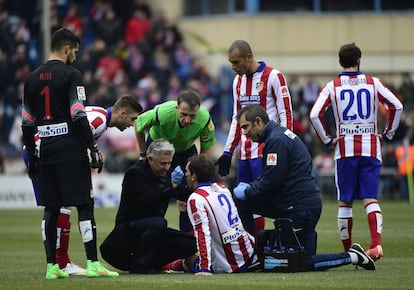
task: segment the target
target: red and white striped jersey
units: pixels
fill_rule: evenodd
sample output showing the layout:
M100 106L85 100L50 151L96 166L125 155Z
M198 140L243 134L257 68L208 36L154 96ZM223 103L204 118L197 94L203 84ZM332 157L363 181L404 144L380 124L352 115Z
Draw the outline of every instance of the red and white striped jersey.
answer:
M109 124L111 117L111 109L106 109L101 107L93 106L85 106L85 111L87 114L88 121L90 125L93 135L96 141L104 132L105 132Z
M261 67L252 75L236 75L233 82L233 114L229 134L225 145L224 150L233 154L238 145L240 148L240 160L246 160L261 157L264 144L260 144L252 141L243 134L236 118L237 113L245 106L251 104L257 104L264 108L268 114L270 119L287 128L293 131L293 120L291 99L290 94L285 77L281 72L265 64L264 62L259 62Z
M190 196L187 203L187 209L190 220L193 226L200 257L199 266L200 270L205 270L230 273L235 271L246 263L254 253L254 238L244 229L230 192L228 189L216 183L200 183L199 186Z
M101 107L93 106L86 106L85 111L95 140L97 140L106 130L109 124L112 112L110 108L109 109L105 109ZM40 152L40 137L38 132L34 135L37 152Z
M385 87L379 79L365 74L359 71L354 72L343 72L335 79L327 83L320 93L310 113L310 120L318 136L322 143L327 144L331 141L332 137L327 132L323 117L328 107L332 106L336 127L336 136L345 136L336 144L334 159L349 157L363 156L372 157L382 160L380 138L377 136L378 132L377 117L380 103L387 109L389 117L383 132L388 139L392 139L399 124L403 106L399 98L392 93L389 89Z

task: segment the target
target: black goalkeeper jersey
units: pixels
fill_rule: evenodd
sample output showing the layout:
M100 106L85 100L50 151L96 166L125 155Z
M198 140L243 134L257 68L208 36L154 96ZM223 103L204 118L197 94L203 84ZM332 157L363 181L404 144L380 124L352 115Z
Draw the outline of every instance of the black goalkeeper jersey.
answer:
M74 130L73 122L80 118L85 117L84 104L86 100L86 94L80 71L58 60L52 60L43 64L31 73L25 84L23 101L22 122L22 126L37 126L37 130L41 137L40 155L42 164L58 163L72 161L79 161L87 157L86 152L86 147L79 133Z

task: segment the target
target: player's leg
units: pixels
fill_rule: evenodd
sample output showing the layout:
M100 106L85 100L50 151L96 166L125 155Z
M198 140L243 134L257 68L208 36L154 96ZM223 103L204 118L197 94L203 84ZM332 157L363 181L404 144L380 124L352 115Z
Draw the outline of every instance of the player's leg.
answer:
M361 267L367 270L374 270L376 269L374 261L366 254L362 247L358 244L355 243L351 245L349 252L340 253L318 254L311 256L307 258L307 269L310 271L320 271L338 267L350 264L356 265Z
M68 277L68 274L60 270L56 260L56 250L57 230L56 232L57 221L61 205L60 192L57 192L58 185L55 174L55 169L53 165L45 166L41 164L39 179L39 200L41 205L45 206L43 216L41 228L42 238L44 245L46 254L47 266L46 279L55 279Z
M239 215L246 230L252 235L256 237L255 223L252 212L244 206L244 203L242 203L237 200L235 200L236 205L238 209ZM252 179L250 168L250 160L238 160L237 180L236 185L240 182L251 183Z
M353 217L352 208L354 196L357 186L358 180L357 169L356 171L357 162L356 158L345 158L336 160L335 165L335 179L338 201L338 215L337 220L339 233L343 246L345 252L347 252L352 244L352 237Z
M86 160L81 164L73 162L62 164L56 167L57 177L60 182L60 190L62 191L63 205L68 206L76 206L78 213L79 228L86 254L87 262L86 277L116 277L120 275L116 272L113 272L106 269L102 266L98 260L97 251L97 242L96 225L94 215L94 206L91 173L89 166Z
M250 180L244 182L250 183L260 177L261 173L261 166L262 166L261 162L261 158L254 158L256 159L252 159L249 161L250 175ZM257 214L253 214L254 224L254 236L257 237L258 233L265 228L265 217L262 216Z
M371 238L371 242L367 252L374 260L378 260L383 256L383 252L381 244L382 235L383 219L382 211L378 202L378 195L379 179L381 164L379 160L375 158L361 158L361 171L360 194L359 198L363 198L363 204L365 208Z
M167 228L167 233L164 242L168 247L161 246L160 250L156 252L154 259L156 265L162 265L160 269L169 272L176 271L180 271L189 272L192 267L197 256L197 245L195 237L174 229Z
M61 208L57 223L57 233L56 254L56 258L60 268L63 269L71 262L68 253L69 244L70 230L71 225L70 220L70 216L71 212L70 208Z
M155 257L163 246L169 247L167 240L166 242L167 222L163 217L148 217L129 222L128 225L128 241L131 246L133 254L131 267L130 269L130 273L137 274L153 274L160 270L153 267L160 266L162 265L155 265Z
M68 249L69 251L69 246L71 227L70 217L71 213L71 207L61 207L60 212L57 223L57 233L56 256L57 262L62 270L71 275L85 275L86 271L85 269L72 262L69 256Z

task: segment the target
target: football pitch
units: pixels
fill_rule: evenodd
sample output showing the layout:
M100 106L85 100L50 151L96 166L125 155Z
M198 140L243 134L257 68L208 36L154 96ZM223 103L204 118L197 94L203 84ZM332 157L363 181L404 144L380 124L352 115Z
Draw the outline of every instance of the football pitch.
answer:
M246 290L255 289L265 290L270 289L383 289L414 289L414 205L400 202L381 202L384 217L383 240L384 258L376 263L377 271L368 271L349 265L321 272L291 273L256 273L234 274L216 274L212 276L196 276L189 274L131 275L123 272L118 278L89 278L77 276L47 282L44 277L46 266L43 244L41 240L40 225L43 209L0 210L0 289L137 289L150 290L154 289L185 290L242 289ZM318 253L339 252L342 248L337 230L336 219L337 211L335 202L325 202L318 228ZM370 243L366 217L362 206L359 202L354 205L354 225L353 236L355 241L366 247ZM95 212L98 235L98 246L112 229L116 212L116 208L96 208ZM74 209L71 219L72 224L70 248L70 256L75 263L84 266L85 256L77 226L77 213ZM178 223L178 213L175 205L171 204L167 216L170 227L176 228ZM271 222L267 219L265 228L271 228ZM105 266L111 267L101 259Z

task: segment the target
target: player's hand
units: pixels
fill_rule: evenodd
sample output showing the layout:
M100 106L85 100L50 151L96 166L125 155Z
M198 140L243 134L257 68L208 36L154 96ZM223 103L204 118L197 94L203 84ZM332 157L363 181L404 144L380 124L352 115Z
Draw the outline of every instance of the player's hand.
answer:
M234 189L233 191L234 195L237 199L244 200L246 199L246 195L245 191L249 188L250 188L250 184L244 182L240 182Z
M40 161L38 157L38 156L35 155L29 158L28 167L28 174L30 179L34 181L37 181L39 177L39 170L40 172L39 165Z
M173 171L171 174L171 180L172 182L177 184L181 184L182 181L184 176L184 172L182 171L181 166L177 166Z
M223 153L216 162L215 165L218 165L218 172L220 176L224 176L228 175L230 170L232 157L231 154L227 153Z
M99 173L102 171L103 167L103 156L101 152L99 150L97 145L96 143L92 149L88 149L89 165L92 168L97 169L98 174Z
M180 212L187 212L187 202L183 201L177 200L177 206Z

